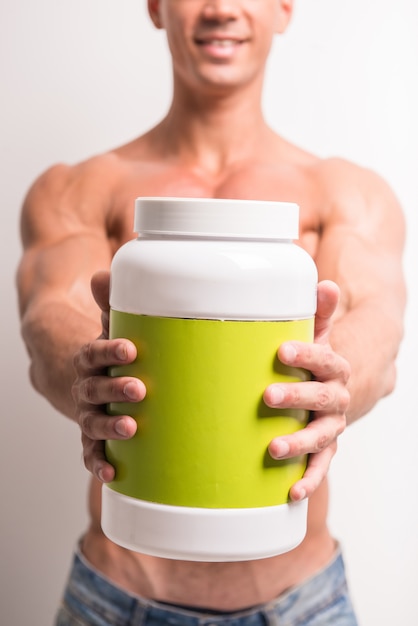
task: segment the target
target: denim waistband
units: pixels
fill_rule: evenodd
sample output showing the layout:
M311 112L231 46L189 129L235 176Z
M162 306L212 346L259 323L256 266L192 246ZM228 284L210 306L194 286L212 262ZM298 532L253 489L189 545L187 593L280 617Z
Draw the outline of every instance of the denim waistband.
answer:
M281 595L273 601L245 610L218 614L209 610L173 606L129 593L116 585L94 568L78 549L75 555L70 576L64 596L64 604L73 615L77 615L79 621L73 623L118 626L157 626L161 624L169 624L173 626L250 626L291 626L307 624L343 624L347 626L353 626L357 623L348 597L344 563L339 546L332 561L315 575ZM334 617L328 621L313 621L309 616L315 616L326 610L327 614L332 609ZM346 612L346 620L337 621L335 609L337 605Z

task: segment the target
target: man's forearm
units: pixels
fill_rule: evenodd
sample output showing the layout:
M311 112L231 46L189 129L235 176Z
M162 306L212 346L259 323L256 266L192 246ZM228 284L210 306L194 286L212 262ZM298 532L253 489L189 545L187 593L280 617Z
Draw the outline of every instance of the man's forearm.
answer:
M400 299L395 306L385 306L385 302L360 304L347 312L335 323L331 336L331 343L334 349L349 361L351 368L351 375L348 387L351 397L349 408L347 414L347 422L351 423L366 414L382 398L392 392L396 381L396 359L403 332L402 318L403 314L403 303Z
M75 377L75 373L73 365L73 356L81 346L93 340L100 332L100 325L79 312L71 308L66 302L51 302L33 303L28 307L22 319L22 335L27 347L31 361L30 370L31 381L35 389L41 394L58 410L72 419L76 418L71 390Z

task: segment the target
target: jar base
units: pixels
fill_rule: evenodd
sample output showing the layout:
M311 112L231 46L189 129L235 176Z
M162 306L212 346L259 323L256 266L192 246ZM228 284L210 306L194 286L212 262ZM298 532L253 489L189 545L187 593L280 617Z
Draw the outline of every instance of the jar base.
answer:
M167 505L140 500L117 492L106 485L102 486L102 529L106 536L117 544L128 549L157 557L181 560L212 562L242 561L266 558L278 555L291 550L301 543L306 533L308 500L274 506L251 508L212 509Z

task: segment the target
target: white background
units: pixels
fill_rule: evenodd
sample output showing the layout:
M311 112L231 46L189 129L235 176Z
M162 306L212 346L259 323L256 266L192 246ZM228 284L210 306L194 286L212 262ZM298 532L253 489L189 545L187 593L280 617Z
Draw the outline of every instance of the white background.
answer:
M1 233L1 389L0 622L6 626L46 626L51 623L66 577L73 546L84 527L87 474L82 465L78 428L54 411L28 384L28 360L19 336L14 275L20 252L18 225L20 206L28 186L45 168L58 161L72 163L125 142L155 124L167 110L171 88L171 76L164 34L153 29L145 11L145 0L2 0L0 7L0 155ZM406 334L399 359L399 382L395 393L344 434L331 472L332 496L330 523L345 550L350 584L362 626L418 625L416 586L418 578L418 519L416 469L417 426L415 359L418 343L414 320L417 314L418 92L418 12L415 0L297 0L294 20L287 34L275 43L267 75L264 110L273 127L289 139L322 156L340 155L376 170L389 181L403 204L409 228L405 262L409 291Z

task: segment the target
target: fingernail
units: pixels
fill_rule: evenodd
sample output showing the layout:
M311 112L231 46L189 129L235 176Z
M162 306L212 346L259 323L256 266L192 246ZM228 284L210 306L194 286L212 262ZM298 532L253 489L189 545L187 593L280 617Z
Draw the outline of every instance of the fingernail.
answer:
M300 501L306 498L306 491L303 487L302 489L299 489L297 495L297 500Z
M119 344L116 348L116 355L119 361L126 361L127 357L127 353L126 348L123 344Z
M285 396L283 388L279 386L272 386L269 390L270 400L271 404L275 405L277 404L281 404L283 401Z
M123 420L119 420L115 425L115 430L119 435L124 437L128 436L128 434L125 422Z
M138 401L139 396L137 384L133 382L128 382L124 387L123 391L126 397L131 400Z
M282 354L288 363L292 363L296 358L297 354L296 350L293 345L288 344L283 346L282 350Z
M290 448L289 444L285 441L277 441L274 446L274 457L276 458L280 458L285 456L289 454Z

